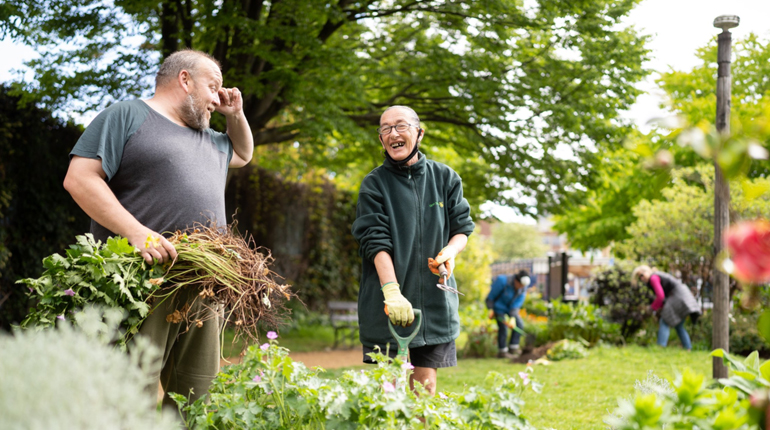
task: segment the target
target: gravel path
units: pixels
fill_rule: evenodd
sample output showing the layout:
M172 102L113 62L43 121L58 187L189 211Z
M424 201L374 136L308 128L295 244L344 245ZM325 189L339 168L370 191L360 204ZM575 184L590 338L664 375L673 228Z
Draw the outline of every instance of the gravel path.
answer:
M356 348L352 349L347 349L323 351L305 352L290 352L289 356L295 361L304 363L309 368L319 366L325 369L330 369L360 365L363 365L363 357L361 348ZM221 366L240 362L240 357L234 357L227 360L221 360Z

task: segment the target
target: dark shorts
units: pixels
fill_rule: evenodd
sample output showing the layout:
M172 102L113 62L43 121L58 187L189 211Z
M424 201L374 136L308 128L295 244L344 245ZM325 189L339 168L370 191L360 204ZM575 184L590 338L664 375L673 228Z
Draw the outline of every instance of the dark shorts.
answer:
M409 361L414 367L433 368L438 368L453 367L457 365L457 358L455 341L451 341L447 343L435 345L429 345L413 348L409 348ZM367 364L376 364L368 354L376 351L372 348L363 345L363 362ZM397 349L391 348L388 354L390 357L395 358L397 354ZM385 349L381 352L385 355Z

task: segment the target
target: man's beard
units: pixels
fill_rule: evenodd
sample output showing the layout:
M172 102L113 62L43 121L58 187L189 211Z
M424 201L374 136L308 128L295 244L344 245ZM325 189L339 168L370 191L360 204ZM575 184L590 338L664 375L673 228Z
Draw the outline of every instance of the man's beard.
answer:
M182 106L180 114L183 121L191 128L203 131L209 127L209 119L208 110L205 105L197 95L195 92L191 92L186 98L185 102Z

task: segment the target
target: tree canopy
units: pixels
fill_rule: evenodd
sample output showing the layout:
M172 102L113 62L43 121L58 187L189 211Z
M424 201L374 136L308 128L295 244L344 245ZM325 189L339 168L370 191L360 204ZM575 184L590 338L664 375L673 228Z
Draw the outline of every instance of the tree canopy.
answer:
M638 261L644 261L668 271L679 271L684 281L694 285L695 279L700 276L706 278L712 268L714 260L714 199L713 194L714 166L703 165L693 168L681 168L674 171L672 184L661 191L662 198L654 201L644 199L632 208L635 219L627 228L629 237L615 247L615 251L619 256ZM770 185L770 180L762 177L749 180L731 181L730 219L734 222L764 216L770 212L770 195L760 195L755 190L767 190Z
M571 206L557 220L555 227L558 231L568 233L571 245L580 249L600 248L629 239L636 240L628 229L637 221L638 214L635 206L644 201L667 201L665 189L673 184L669 169L674 166L687 167L711 165L712 161L702 157L690 147L683 147L677 144L677 134L664 127L658 127L646 135L636 132L630 134L623 148L607 153L596 165L597 185L586 193L583 200ZM767 80L770 70L770 43L751 34L745 38L734 43L735 58L732 64L731 130L734 135L750 135L766 147L770 144L767 122L770 103L770 85ZM696 52L702 63L689 71L671 70L661 74L658 84L666 93L670 108L688 124L706 128L715 121L716 109L717 45L713 41ZM769 162L754 160L745 172L749 178L766 177L770 166ZM767 189L761 184L746 182L740 186ZM656 155L667 154L671 159L655 159Z
M509 260L543 257L547 254L548 248L543 242L542 237L536 226L532 225L515 223L494 223L492 226L492 235L490 239L491 248L493 255L495 261L511 261Z
M150 94L153 76L163 56L185 47L206 51L221 61L226 86L238 86L244 94L245 112L254 131L256 146L291 143L305 165L327 167L334 176L359 178L382 158L374 131L383 107L398 104L413 106L427 126L425 143L436 160L455 159L453 166L463 177L473 205L490 200L532 212L521 200L501 194L515 185L522 195L536 198L538 213L559 211L566 200L578 198L594 181L593 169L599 148L614 147L628 131L616 113L632 104L638 92L633 85L647 73L641 66L646 57L645 39L632 27L618 25L639 0L540 0L526 3L519 0L343 0L320 2L313 0L155 0L9 0L0 5L0 35L34 46L41 56L28 64L35 72L35 80L26 84L48 108L72 112L99 109L115 101Z

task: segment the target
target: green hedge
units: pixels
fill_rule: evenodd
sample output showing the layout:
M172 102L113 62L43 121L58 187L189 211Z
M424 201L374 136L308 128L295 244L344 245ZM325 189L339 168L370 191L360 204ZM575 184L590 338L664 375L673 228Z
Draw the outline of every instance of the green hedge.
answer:
M62 186L69 162L68 154L82 133L82 127L55 118L49 112L30 105L19 105L19 97L12 95L6 86L0 85L0 328L8 329L11 323L17 323L25 316L28 304L23 287L15 284L18 279L39 276L43 269L41 262L44 257L63 250L74 240L75 236L89 230L89 218L82 212Z

